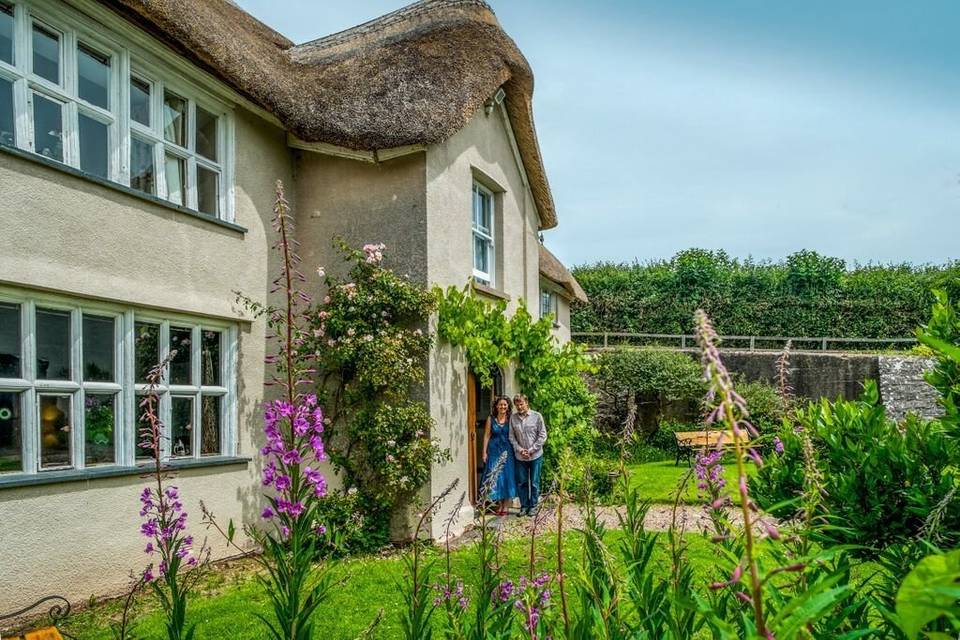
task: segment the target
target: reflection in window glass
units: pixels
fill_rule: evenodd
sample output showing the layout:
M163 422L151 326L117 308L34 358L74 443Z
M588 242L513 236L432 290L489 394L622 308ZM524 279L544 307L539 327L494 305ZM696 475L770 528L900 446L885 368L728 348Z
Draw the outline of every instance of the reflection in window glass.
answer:
M191 368L191 342L192 330L188 328L171 327L169 331L170 335L170 351L176 350L177 352L170 362L170 384L193 385L193 380Z
M187 113L187 101L173 93L166 91L164 93L163 116L163 129L164 139L182 147L186 147Z
M5 3L0 2L0 60L9 64L14 64L13 45L13 32L14 28L13 7Z
M184 187L186 179L186 160L168 153L165 157L165 176L168 194L167 198L170 202L182 206L186 204Z
M136 77L130 77L130 116L132 120L148 127L151 125L150 114L150 102L151 84Z
M153 150L153 145L132 136L131 141L131 178L130 186L134 189L150 194L155 194L155 174Z
M62 105L34 92L33 98L34 128L34 148L35 152L48 158L61 162L63 161Z
M196 149L197 153L210 160L217 161L217 117L198 106L196 109Z
M6 392L0 392L0 473L19 472L23 470L22 457L22 436L21 397L20 393Z
M221 451L221 396L202 396L201 409L201 455L219 455Z
M215 216L219 214L219 185L218 187L219 174L199 166L197 168L197 181L198 211Z
M32 30L33 73L55 84L60 84L60 42L59 35L53 31L35 23Z
M13 103L13 83L7 79L0 78L0 144L11 146L15 145L15 132L14 125L15 121Z
M37 309L36 314L36 334L37 378L49 380L71 380L70 355L70 323L71 315L69 311Z
M202 330L201 349L201 384L209 386L219 386L221 383L221 332L209 330Z
M475 245L474 250L474 269L489 275L489 247L488 243L484 238L474 235L474 241Z
M21 378L21 345L20 306L12 303L0 303L0 378ZM0 440L0 447L2 447L2 440Z
M193 411L194 397L176 397L171 398L171 427L170 431L171 455L177 457L190 456L192 452Z
M108 179L108 126L90 117L80 114L79 121L80 165L81 170L87 173L104 179Z
M68 467L72 465L71 450L71 439L72 421L71 396L67 394L57 395L38 395L38 411L40 431L40 469L50 469Z
M87 393L84 404L85 420L84 426L85 430L85 464L89 466L116 462L114 429L116 424L115 415L115 395L93 394Z
M135 383L146 384L149 371L160 363L160 325L142 322L135 322L135 337Z
M115 318L94 316L83 314L83 371L84 381L115 382L114 370L115 354Z
M78 47L78 94L80 98L90 103L105 109L109 109L110 58L91 49L80 43Z

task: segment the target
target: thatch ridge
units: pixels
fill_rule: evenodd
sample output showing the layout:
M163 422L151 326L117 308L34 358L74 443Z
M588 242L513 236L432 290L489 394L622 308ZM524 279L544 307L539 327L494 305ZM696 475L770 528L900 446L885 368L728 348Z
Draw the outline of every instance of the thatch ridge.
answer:
M272 113L299 139L366 151L442 143L463 128L500 86L507 94L505 104L541 220L541 228L552 228L558 222L539 147L532 115L533 72L512 39L502 30L491 8L482 0L423 0L353 28L297 46L227 0L100 0L217 76L254 103Z
M568 269L564 266L560 260L541 243L539 247L539 270L541 275L564 288L571 298L582 303L588 302L588 297L580 284Z

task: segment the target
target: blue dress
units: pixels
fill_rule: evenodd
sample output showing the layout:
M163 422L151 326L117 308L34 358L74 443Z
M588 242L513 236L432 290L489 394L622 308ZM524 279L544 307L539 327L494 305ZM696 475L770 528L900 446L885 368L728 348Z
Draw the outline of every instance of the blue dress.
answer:
M488 455L484 473L484 485L486 485L494 468L502 454L506 451L506 460L503 468L496 480L492 485L489 493L486 497L490 501L512 499L518 496L516 485L514 462L514 452L509 440L509 421L505 424L498 423L495 418L490 416L491 432L488 448Z

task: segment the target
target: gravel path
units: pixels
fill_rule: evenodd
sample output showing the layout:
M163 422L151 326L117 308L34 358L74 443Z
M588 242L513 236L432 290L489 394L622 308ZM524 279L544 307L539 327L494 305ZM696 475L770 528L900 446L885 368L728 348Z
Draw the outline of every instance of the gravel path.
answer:
M702 506L696 505L677 505L676 526L690 532L699 532L708 530L711 525L710 521ZM528 517L519 517L512 515L489 518L488 525L502 530L505 538L528 536L535 519ZM673 505L653 504L648 511L645 520L645 528L652 531L665 531L670 528L673 518ZM584 511L575 505L570 505L564 509L564 529L571 530L582 528L584 521ZM623 506L597 507L598 517L608 529L619 528L618 512L622 512ZM535 521L541 531L552 531L556 529L556 513L552 506L550 511L542 513ZM469 529L453 542L454 547L471 543L479 537L476 521L473 527ZM742 522L742 514L738 508L729 508L729 517L732 524L739 526Z

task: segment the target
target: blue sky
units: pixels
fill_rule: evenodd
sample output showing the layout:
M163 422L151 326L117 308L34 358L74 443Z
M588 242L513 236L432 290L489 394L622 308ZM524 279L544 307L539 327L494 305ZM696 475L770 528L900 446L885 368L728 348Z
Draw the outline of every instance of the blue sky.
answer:
M960 4L947 1L752 1L491 0L501 23L528 57L537 79L534 106L539 136L561 223L547 234L547 245L567 264L664 258L690 246L723 249L734 256L777 259L800 249L812 249L853 262L941 262L959 257L960 221L960 50L956 36ZM238 0L243 7L297 43L355 25L404 5L403 0L284 0L281 12L276 0Z

